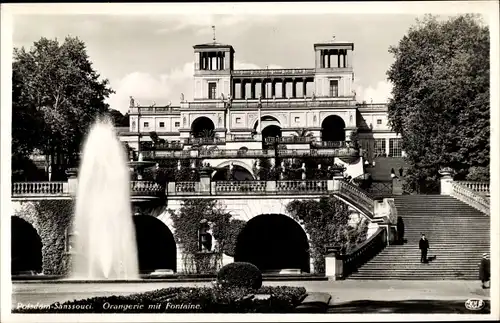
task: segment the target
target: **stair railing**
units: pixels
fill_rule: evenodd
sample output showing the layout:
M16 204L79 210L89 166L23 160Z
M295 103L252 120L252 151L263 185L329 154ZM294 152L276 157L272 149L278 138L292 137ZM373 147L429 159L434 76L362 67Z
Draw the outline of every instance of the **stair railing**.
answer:
M374 257L384 249L387 245L387 232L386 228L379 227L377 231L368 239L348 254L343 256L343 277L345 278L354 272L363 265Z
M487 195L488 197L490 194L490 184L489 182L469 181L454 181L457 183L461 185L469 188L476 192Z
M477 191L473 189L467 185L462 185L461 182L452 182L451 196L471 206L485 214L488 215L490 214L490 203L489 198Z
M339 179L338 189L336 193L350 202L354 205L357 205L363 212L366 215L371 219L373 219L375 215L374 206L374 201L370 195L365 191L356 185L349 183L343 179Z

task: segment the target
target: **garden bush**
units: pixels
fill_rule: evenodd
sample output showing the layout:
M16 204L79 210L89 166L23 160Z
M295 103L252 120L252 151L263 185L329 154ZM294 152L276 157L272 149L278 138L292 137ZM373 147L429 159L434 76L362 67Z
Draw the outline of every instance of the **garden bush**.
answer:
M301 302L306 294L305 288L301 287L277 286L279 287L263 287L257 290L242 288L202 287L197 288L181 287L160 289L148 292L122 296L96 297L80 300L69 301L62 303L54 303L47 307L29 308L14 308L12 313L158 313L162 312L169 313L291 313ZM269 299L256 299L251 296L256 294L265 294L270 295Z
M241 287L246 288L259 289L262 285L262 275L259 269L254 265L250 263L242 262L236 262L228 264L220 269L217 275L217 281L221 286L226 287Z

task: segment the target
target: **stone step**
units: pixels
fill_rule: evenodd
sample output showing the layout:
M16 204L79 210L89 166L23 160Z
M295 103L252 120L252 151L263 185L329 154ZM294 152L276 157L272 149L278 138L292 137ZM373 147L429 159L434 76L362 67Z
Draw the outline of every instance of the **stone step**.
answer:
M402 245L393 245L386 248L351 275L350 279L420 279L424 280L459 279L466 279L477 280L479 264L483 253L490 251L490 220L489 216L450 196L434 195L425 196L398 196L394 197L398 215L402 217L405 225L405 232L404 237L409 243ZM430 248L427 256L434 260L427 264L421 264L418 242L423 232L429 238Z
M369 275L355 276L351 276L347 279L354 280L432 280L473 280L477 280L477 276L454 276L456 275L426 276L414 275L408 274L410 275L392 276L381 276Z

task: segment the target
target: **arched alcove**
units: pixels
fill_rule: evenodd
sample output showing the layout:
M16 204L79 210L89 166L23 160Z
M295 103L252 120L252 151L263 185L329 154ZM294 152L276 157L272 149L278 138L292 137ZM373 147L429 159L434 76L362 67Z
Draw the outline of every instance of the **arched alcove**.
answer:
M172 269L175 273L177 266L176 267L177 260L176 243L173 234L167 226L161 221L153 216L145 215L137 215L133 217L136 233L136 237L138 253L139 267L141 273L149 273L159 269Z
M217 169L212 177L212 181L228 181L232 180L237 181L243 181L254 180L254 175L245 168L241 166L237 165L233 165L233 170L232 179L229 170L230 166L226 165Z
M37 273L42 272L42 241L36 230L26 221L16 216L11 216L11 275L20 274L28 272L35 272Z
M345 134L345 124L344 120L340 117L336 115L332 115L327 117L323 120L322 125L321 137L322 141L346 141Z
M263 272L278 272L283 269L299 269L303 272L310 273L310 262L309 245L306 233L298 223L286 215L280 214L261 214L251 219L246 225L239 235L237 239L234 261L238 261L249 262L255 265Z
M210 118L206 117L197 117L193 122L191 126L191 133L195 138L199 138L204 137L208 134L214 135L215 126L213 122Z

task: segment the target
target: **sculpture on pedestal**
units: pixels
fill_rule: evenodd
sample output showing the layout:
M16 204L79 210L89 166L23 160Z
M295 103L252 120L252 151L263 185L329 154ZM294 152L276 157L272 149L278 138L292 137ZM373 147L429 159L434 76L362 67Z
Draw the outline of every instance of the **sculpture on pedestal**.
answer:
M209 222L205 219L204 219L200 221L199 236L199 251L202 252L211 252L213 249L213 237L212 232L211 223Z

